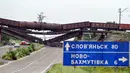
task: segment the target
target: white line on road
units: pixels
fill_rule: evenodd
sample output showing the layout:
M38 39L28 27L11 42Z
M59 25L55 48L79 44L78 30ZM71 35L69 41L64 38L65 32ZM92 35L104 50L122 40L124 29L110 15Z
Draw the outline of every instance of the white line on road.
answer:
M34 61L30 63L26 66L25 67L18 70L11 72L14 73L15 73L25 69L32 65L32 64L37 62L39 60L45 57L48 53L52 52L52 50L50 51L49 49L49 52L45 54L41 57Z
M0 65L0 68L8 65L12 63L16 62L20 60L22 60L30 56L26 56L22 58L14 61L11 61L3 65ZM31 55L41 51L45 49L44 47L43 49L41 49L37 51L31 53Z
M55 63L59 58L61 55L61 53L57 58L48 65L41 73L45 73L47 70L47 68L48 70L53 63L54 65L54 61Z

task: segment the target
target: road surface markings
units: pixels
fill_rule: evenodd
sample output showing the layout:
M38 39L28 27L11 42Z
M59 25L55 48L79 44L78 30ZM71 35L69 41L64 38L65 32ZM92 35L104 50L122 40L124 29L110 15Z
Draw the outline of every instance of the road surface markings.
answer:
M61 53L57 58L48 65L41 73L45 73L47 70L48 69L58 60L61 55Z
M50 51L49 49L49 52L45 54L41 57L34 61L25 66L25 67L18 70L11 72L14 73L15 73L23 70L27 68L38 61L39 60L45 57L47 54L52 52L52 50Z
M14 61L10 61L7 63L3 65L0 65L0 68L8 65L12 63L16 62L20 60L22 60L30 56L26 56L24 57ZM30 55L34 54L41 51L45 49L46 48L43 48L39 50L31 53Z

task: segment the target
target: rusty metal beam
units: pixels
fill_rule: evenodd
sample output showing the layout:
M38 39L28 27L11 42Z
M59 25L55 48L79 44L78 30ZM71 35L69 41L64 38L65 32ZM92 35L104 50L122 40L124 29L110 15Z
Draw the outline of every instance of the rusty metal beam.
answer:
M1 29L9 33L14 34L20 37L30 41L32 42L43 43L42 39L29 35L25 34L27 33L18 32L20 31L11 30L7 28L3 28Z
M60 26L60 24L50 23L45 23L45 22L41 24L42 23L34 22L24 22L12 20L0 18L0 25L11 27L18 28L32 29L41 30L51 30L56 31L61 29Z

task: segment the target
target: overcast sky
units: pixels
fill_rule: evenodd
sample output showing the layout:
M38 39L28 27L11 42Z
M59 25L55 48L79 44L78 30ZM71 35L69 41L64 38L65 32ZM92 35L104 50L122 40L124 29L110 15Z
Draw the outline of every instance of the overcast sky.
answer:
M122 11L125 8L130 8L130 0L0 0L0 18L5 18L17 20L24 21L37 21L37 14L41 13L39 12L44 12L44 15L47 17L43 20L47 22L62 23L76 22L81 21L96 21L101 22L114 21L118 22L118 9L121 8L122 8ZM122 13L122 23L130 23L130 9L128 9Z

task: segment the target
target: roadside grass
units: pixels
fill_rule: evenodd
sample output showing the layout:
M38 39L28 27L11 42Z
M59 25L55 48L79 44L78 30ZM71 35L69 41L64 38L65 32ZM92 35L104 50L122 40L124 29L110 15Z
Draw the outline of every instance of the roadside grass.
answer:
M5 62L0 62L0 65L3 65L4 63Z
M52 69L48 69L50 70L45 73L129 73L130 73L130 67L118 67L117 69L114 67L75 67L75 72L74 71L74 67L70 66L64 66L61 64L55 64L50 68ZM116 70L117 70L117 71L116 72Z
M66 66L62 66L62 64L56 64L54 65L53 65L51 69L47 72L45 73L74 73L74 68L75 67L69 66L70 67ZM77 67L75 69L76 70L75 73L85 73L87 72Z

